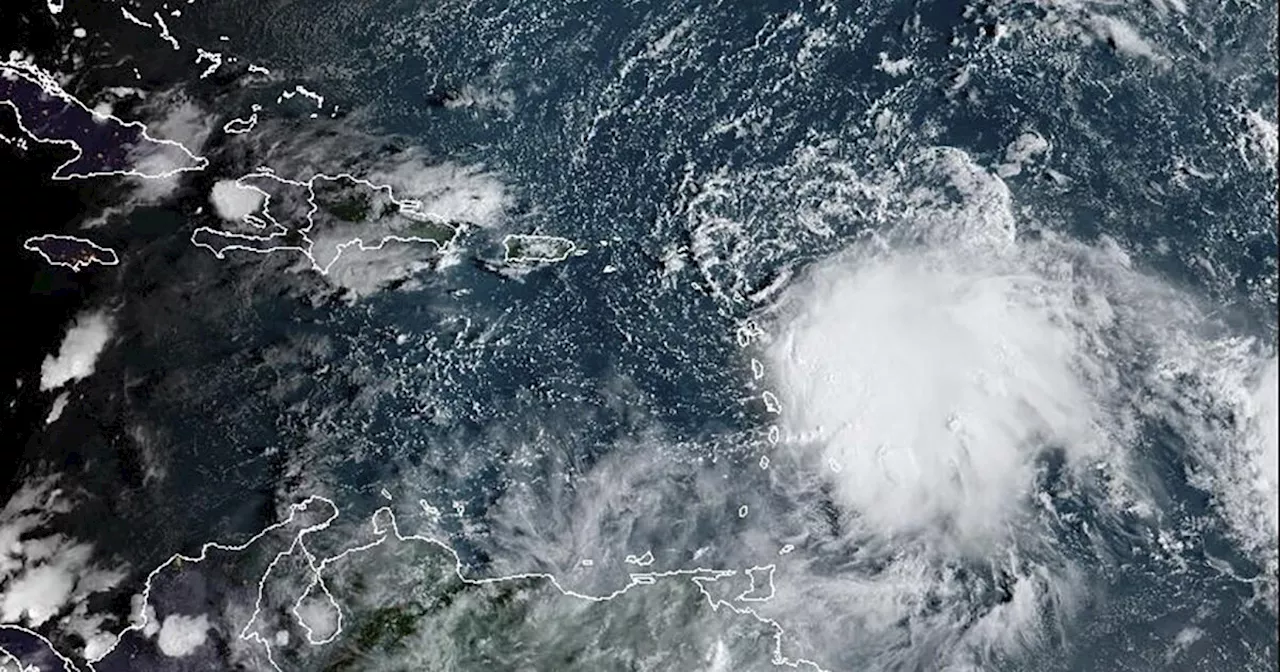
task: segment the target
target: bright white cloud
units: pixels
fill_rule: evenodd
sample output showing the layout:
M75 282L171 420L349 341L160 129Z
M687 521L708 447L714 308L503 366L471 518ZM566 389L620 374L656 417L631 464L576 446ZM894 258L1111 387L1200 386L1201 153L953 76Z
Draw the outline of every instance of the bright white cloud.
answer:
M65 409L69 399L69 392L65 391L56 397L54 402L45 420L45 424L51 424L59 419Z
M1260 110L1249 110L1243 113L1244 129L1237 143L1246 158L1274 171L1280 158L1280 135L1275 114L1268 114Z
M842 258L818 270L799 291L798 311L772 353L784 392L787 423L797 442L817 449L844 503L861 514L861 521L884 535L927 532L971 544L1000 533L1030 494L1037 456L1051 445L1064 446L1075 460L1095 454L1104 422L1099 392L1079 364L1087 341L1063 315L1075 300L1075 285L1032 276L1010 260L932 253L898 253L883 256Z
M1129 23L1121 19L1106 15L1098 14L1090 16L1090 27L1099 39L1107 40L1118 51L1127 55L1147 59L1161 64L1167 60L1153 44Z
M172 657L183 657L191 654L207 640L209 627L208 617L203 615L192 617L175 614L166 616L160 628L157 638L157 644L163 654Z
M111 651L115 645L117 641L116 637L108 633L102 632L96 632L91 634L82 635L86 642L85 646L82 653L83 658L90 661L95 661L103 657Z
M124 580L125 571L104 569L92 562L93 546L57 533L40 536L39 530L52 522L55 517L70 512L71 505L64 491L57 487L57 478L46 478L25 483L0 512L0 618L5 622L24 623L35 628L58 616L60 625L90 642L102 639L105 616L89 612L86 601L91 595L113 589Z
M1269 359L1258 358L1257 345L1245 338L1205 344L1185 340L1169 352L1162 366L1152 374L1148 382L1156 393L1148 411L1163 416L1187 440L1193 456L1192 482L1213 495L1219 511L1240 543L1274 577L1280 569L1280 383L1280 365L1273 349Z
M997 168L997 173L1003 177L1013 176L1020 173L1024 165L1032 161L1049 150L1050 146L1047 140L1035 132L1025 132L1008 145L1005 151L1005 162Z
M156 138L178 142L191 152L198 152L202 147L214 128L214 116L206 113L195 103L188 99L173 101L167 108L163 117L158 121L149 124L148 129L151 135Z
M308 632L308 638L313 642L326 640L338 633L340 626L340 612L337 606L330 600L311 595L296 605L295 614L299 622Z
M6 622L18 622L24 620L32 626L39 626L59 612L66 603L74 586L74 576L62 564L45 564L26 571L8 584L0 601L0 617Z
M244 217L257 211L263 203L265 196L261 191L240 186L235 180L221 180L214 184L210 194L210 201L219 217L230 222L241 222Z
M810 454L832 483L841 502L858 514L859 525L881 536L922 535L933 544L974 548L1002 535L1031 497L1037 461L1049 448L1063 448L1072 466L1085 464L1108 442L1108 364L1092 355L1099 331L1109 324L1106 299L1082 277L1063 269L1096 252L1071 244L1018 245L1011 201L1005 184L956 150L928 152L918 163L929 184L908 191L908 212L896 250L876 245L859 246L815 268L786 291L780 333L770 347L771 370L779 383L785 424L796 447Z
M1099 510L1161 523L1140 468L1139 429L1149 420L1171 428L1197 485L1209 492L1226 527L1274 578L1277 564L1277 364L1274 344L1207 328L1213 313L1196 298L1137 267L1119 245L1106 239L1085 243L1041 229L1024 239L1015 235L1019 217L1003 183L959 153L945 151L919 163L897 212L902 223L809 269L771 309L773 335L766 343L768 381L780 401L782 436L774 460L797 460L818 484L809 494L830 502L840 514L832 541L878 560L873 571L834 572L790 566L785 590L759 610L786 619L793 638L819 648L851 638L896 662L905 621L913 643L929 642L961 668L1046 635L1085 598L1087 570L1047 543L1059 496L1087 496ZM1007 599L975 619L965 598L938 607L931 596L964 594L969 584L948 569L955 558L975 558L999 568ZM1049 463L1055 464L1052 482L1044 480Z
M495 176L478 166L466 166L451 164L425 165L416 158L409 158L385 171L377 172L369 177L372 182L392 185L398 199L414 199L421 203L420 211L450 222L465 222L480 226L490 226L496 224L507 207L509 199L505 185Z
M68 330L56 356L48 355L42 364L40 390L49 390L56 389L70 382L88 377L93 373L97 359L110 339L113 328L112 320L104 311L86 312L77 317Z
M174 194L180 184L181 171L193 168L198 165L191 155L199 152L212 130L214 118L203 112L193 101L182 99L171 99L162 110L162 116L148 124L148 134L155 139L180 143L181 147L165 142L146 142L138 144L131 152L132 170L147 177L134 177L135 189L131 200L136 203L154 203L168 198Z
M1246 432L1248 448L1254 457L1250 482L1257 494L1266 525L1263 529L1270 534L1269 545L1274 548L1280 538L1280 360L1273 356L1262 372L1246 407L1249 428Z
M184 165L174 152L160 150L136 157L133 169L155 177L134 177L133 181L135 188L131 200L135 203L156 203L169 197L175 193L179 185L180 179L178 173L159 176L165 173L170 173Z
M415 274L433 267L432 253L436 248L430 244L387 241L378 249L364 250L345 239L316 235L317 246L332 245L346 245L341 254L330 266L326 277L330 283L348 290L352 299L373 294L389 284L409 278Z

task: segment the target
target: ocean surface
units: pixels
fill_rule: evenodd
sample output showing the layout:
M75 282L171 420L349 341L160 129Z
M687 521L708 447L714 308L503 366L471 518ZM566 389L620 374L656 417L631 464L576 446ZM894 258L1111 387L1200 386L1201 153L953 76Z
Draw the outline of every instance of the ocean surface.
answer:
M20 452L6 472L11 498L0 522L16 542L0 581L1 649L30 664L51 646L81 669L478 670L1270 670L1277 660L1277 11L1264 3L971 2L952 3L237 2L15 9L13 44L75 95L208 158L209 166L166 181L121 177L52 182L56 149L5 147L14 195L49 207L16 223L6 288L24 321L4 423ZM306 206L314 175L350 175L414 200L457 235L444 245L389 239L367 196ZM29 235L82 234L119 252L120 265L77 272L47 266L20 246ZM192 244L200 227L219 235L265 236L262 220L339 255L323 274L296 248L264 254ZM95 319L110 327L86 374L50 390L41 382L65 335ZM274 191L233 218L216 185L251 174ZM561 260L517 260L509 242L551 236L572 251Z

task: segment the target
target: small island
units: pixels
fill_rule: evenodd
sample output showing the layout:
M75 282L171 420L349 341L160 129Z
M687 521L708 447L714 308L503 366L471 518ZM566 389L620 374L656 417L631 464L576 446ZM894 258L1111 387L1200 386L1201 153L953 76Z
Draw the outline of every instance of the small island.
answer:
M555 263L565 260L576 251L577 247L573 241L556 236L511 234L505 237L502 242L505 250L504 258L505 262L524 263Z
M114 266L119 264L119 257L114 250L99 245L90 240L74 236L55 234L45 234L27 239L23 244L24 249L40 254L50 265L68 267L75 273L94 264L105 266Z

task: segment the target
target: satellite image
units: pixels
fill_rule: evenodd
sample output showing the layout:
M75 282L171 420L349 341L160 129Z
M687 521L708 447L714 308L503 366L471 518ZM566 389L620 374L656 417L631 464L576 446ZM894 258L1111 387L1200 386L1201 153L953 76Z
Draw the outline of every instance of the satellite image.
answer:
M1262 0L9 0L0 5L0 168L7 232L0 292L15 327L6 329L0 404L0 672L1273 672L1280 664L1280 511L1277 193L1278 6Z

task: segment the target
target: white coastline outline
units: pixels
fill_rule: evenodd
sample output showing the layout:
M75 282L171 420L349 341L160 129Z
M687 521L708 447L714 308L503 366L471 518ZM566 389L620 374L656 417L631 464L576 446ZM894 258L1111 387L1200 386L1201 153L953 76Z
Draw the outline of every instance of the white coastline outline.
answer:
M574 241L558 236L531 234L509 234L503 237L502 243L504 250L504 261L520 263L526 262L545 263L559 263L571 256L579 249ZM560 255L552 257L521 255L511 256L511 243L513 241L533 241L537 242L544 241L565 244L568 248Z
M122 16L128 21L138 26L150 29L154 27L152 25L139 18L124 7L121 7Z
M265 235L239 233L206 226L197 227L190 236L192 245L209 250L217 259L224 259L227 251L242 251L265 255L277 252L294 252L302 254L310 261L312 269L325 277L347 248L357 244L360 251L377 251L391 242L433 245L438 253L448 250L460 236L462 228L437 215L422 210L422 203L415 199L396 199L392 186L385 184L378 184L346 172L336 174L316 173L305 182L282 177L269 169L261 168L235 179L237 186L261 193L264 198L261 208L262 216L276 230ZM316 180L340 181L344 178L377 192L384 192L402 216L421 222L429 221L452 230L450 238L442 243L432 238L391 234L380 237L375 243L369 244L360 236L335 245L337 253L322 267L315 258L315 242L309 234L315 223L313 216L319 210L314 187ZM288 235L291 229L277 221L270 211L271 195L264 190L243 181L260 178L269 179L284 184L307 189L309 208L305 214L306 225L292 230L302 236L306 246L272 244L274 240ZM254 242L260 245L233 243L218 246L196 239L202 234L218 239L235 239ZM258 228L264 228L262 220L251 214L241 220Z
M0 629L8 629L24 633L41 641L55 657L62 661L62 668L64 672L80 672L73 661L56 649L50 641L39 633L19 624L0 623ZM18 672L30 672L34 669L38 672L43 672L33 666L25 666L19 657L0 645L0 655L16 662Z
M74 156L58 166L50 178L54 180L66 180L113 176L128 176L146 179L163 179L185 172L197 172L205 169L210 163L207 158L194 154L182 144L176 141L156 138L150 135L146 124L139 121L127 122L112 114L96 112L74 96L64 90L53 77L30 62L19 61L10 57L0 62L0 76L13 75L39 87L47 94L81 109L90 119L110 121L127 128L138 130L141 137L151 143L175 147L196 165L176 168L156 173L139 172L135 167L123 170L62 173L65 169L83 158L83 148L74 140L63 138L43 138L28 129L24 121L24 112L18 104L6 98L0 100L0 105L6 105L13 110L19 127L26 136L39 143L69 146L74 149Z
M592 595L565 588L554 574L538 572L519 573L494 577L475 578L466 576L461 557L451 545L438 538L416 534L405 535L400 530L391 506L381 506L369 517L376 539L344 550L332 556L318 560L306 546L305 536L329 528L341 515L341 510L331 499L316 494L290 505L288 517L270 525L240 544L204 543L195 557L176 553L148 573L144 582L137 619L114 635L112 642L98 657L85 661L89 671L96 672L95 664L114 653L127 633L145 630L150 621L147 611L155 578L175 563L199 564L207 559L211 550L238 553L244 551L268 534L293 524L299 514L318 502L328 506L332 511L325 519L298 530L289 546L275 555L259 579L254 609L238 634L239 639L260 644L274 672L284 672L272 654L271 643L259 633L251 630L261 613L266 584L276 564L300 550L311 572L311 580L291 609L295 619L307 634L307 643L315 647L331 643L342 633L343 610L324 582L323 572L330 564L379 546L394 536L397 542L424 542L450 554L454 561L454 575L465 584L477 586L529 579L546 581L563 596L598 603L610 601L639 586L654 585L658 579L685 577L695 584L714 613L724 608L737 615L749 616L774 630L773 665L797 669L804 666L818 672L830 672L816 662L803 658L788 658L782 654L782 641L786 631L776 620L762 616L752 607L734 605L731 601L715 598L703 585L740 574L738 570L715 569L703 567L631 574L627 584L604 595ZM298 607L317 586L338 613L337 627L329 637L315 639L313 629L299 616ZM62 661L65 672L82 672L71 659L57 650L44 635L18 624L0 624L0 628L10 628L38 638ZM766 569L773 570L773 564L743 570L752 581L751 588L734 600L763 602L772 597L772 570L769 574L770 595L765 598L742 598L757 589L754 572ZM0 654L16 659L12 654L0 647Z
M162 40L167 41L175 52L182 49L178 41L171 33L168 26L158 11L153 13L153 17L156 21L159 27L159 34Z
M564 588L554 574L545 573L526 573L475 579L463 575L461 557L450 545L436 538L419 535L402 535L392 510L385 506L375 511L370 522L379 538L373 542L347 549L335 556L316 562L315 557L305 546L304 536L327 528L340 516L340 510L330 499L313 495L299 503L291 505L289 517L265 528L242 544L230 545L208 542L202 546L198 558L175 554L148 574L142 595L144 604L140 621L131 624L115 636L115 640L105 652L87 664L89 668L115 651L125 634L145 628L148 622L145 606L155 577L176 561L199 563L206 559L210 549L234 552L243 551L266 535L292 523L298 513L315 501L322 501L333 507L333 514L323 522L300 530L287 550L278 553L268 566L259 582L258 599L253 613L239 635L242 639L262 644L273 669L282 672L271 655L271 645L256 632L247 632L259 615L266 579L279 561L301 548L312 570L312 581L291 608L299 625L306 631L308 644L321 645L333 642L342 632L342 610L323 582L323 570L331 563L378 546L388 539L388 529L380 527L378 517L384 514L389 517L390 531L394 533L398 542L420 541L432 544L454 555L456 576L467 585L480 585L516 580L538 579L547 581L564 596L596 602L610 601L637 586L652 585L660 578L688 576L707 600L714 612L725 606L734 614L751 616L761 623L773 627L775 631L773 664L795 668L805 665L821 672L827 672L818 663L803 658L789 659L781 654L784 630L775 620L761 616L752 608L735 606L728 601L715 598L702 585L737 574L737 570L688 569L630 575L630 583L604 596L588 595ZM460 228L420 209L421 203L413 200L401 201L395 198L389 185L378 185L348 173L334 175L316 174L305 183L278 177L272 173L259 172L244 176L265 176L297 186L307 186L311 207L306 214L307 226L296 230L308 244L306 249L296 246L274 246L266 249L232 244L217 248L195 241L195 235L202 230L212 236L234 238L266 242L290 231L265 212L270 195L264 192L263 212L280 232L262 236L223 231L209 227L200 227L190 236L194 245L208 249L220 260L228 250L241 250L262 254L278 251L298 251L310 260L314 269L325 276L347 247L358 244L362 251L379 250L388 242L431 243L439 250L451 245L461 233ZM312 217L317 208L313 186L315 179L339 179L346 178L379 191L385 188L393 203L400 207L400 213L412 218L416 215L432 219L454 230L453 236L443 244L433 239L410 236L385 235L374 245L368 247L360 237L338 245L334 258L321 269L311 252L315 244L308 234L314 224ZM70 145L76 149L76 156L58 167L52 179L63 180L86 177L122 175L151 179L168 177L178 173L203 170L208 164L207 159L194 155L179 142L152 138L142 122L125 122L112 114L104 116L126 127L138 127L142 136L151 142L175 146L202 165L176 169L151 176L132 170L58 176L62 169L82 158L82 148L73 140L39 138L25 128L17 105L7 100L0 100L14 109L19 125L26 134L37 142ZM298 613L298 608L317 585L338 612L338 626L328 638L316 640L311 629ZM744 569L753 586L734 599L740 601L766 601L773 596L773 572L775 564ZM40 634L18 624L0 624L0 628L9 628L24 632L39 639L62 661L64 670L78 672L79 668ZM568 243L569 251L558 257L508 257L507 261L531 261L554 263L568 258L577 248L573 241L555 236L514 236L518 238L548 238ZM756 589L755 571L769 570L769 596L761 598L748 598ZM95 118L103 118L55 84L53 91L37 81L45 90L70 103L77 105ZM176 39L170 37L162 18L155 15L162 28L162 37L170 41L174 49L179 49ZM257 120L256 109L249 120L234 119L225 126L248 120L250 127L240 132L250 131ZM0 646L0 653L22 666L21 661ZM152 27L130 15L122 8L125 17L141 26ZM7 66L22 75L12 62L0 62L0 71ZM244 219L261 229L265 225L259 220L253 223L249 215ZM83 239L75 239L103 250L115 252ZM504 247L513 235L503 239ZM224 126L224 132L236 133Z
M255 103L251 107L251 113L249 117L245 118L238 117L230 120L223 125L223 133L230 135L235 135L247 133L253 130L256 126L258 122L258 113L261 109L260 105Z
M109 267L118 265L120 261L119 256L114 249L102 246L89 239L70 235L54 234L50 233L30 237L23 242L23 249L39 254L49 265L70 268L74 273L96 264ZM85 262L76 261L68 262L52 258L42 249L34 244L45 240L56 240L81 244L92 249L95 255ZM110 259L98 258L97 253L105 253L110 255Z

